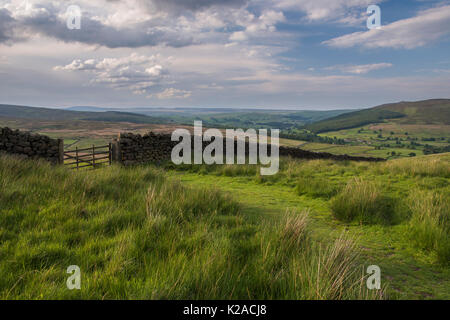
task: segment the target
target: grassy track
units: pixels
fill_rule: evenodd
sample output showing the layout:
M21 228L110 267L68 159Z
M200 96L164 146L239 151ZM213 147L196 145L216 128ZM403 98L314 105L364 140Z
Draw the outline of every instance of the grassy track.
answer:
M332 242L344 231L359 239L358 243L363 252L363 263L379 265L382 270L382 281L389 286L387 290L391 298L424 299L450 299L450 269L437 263L435 255L422 251L411 245L408 220L391 225L362 225L358 223L343 223L333 218L329 199L304 195L300 196L294 192L297 176L280 178L263 182L250 170L234 176L232 172L221 169L217 172L172 172L172 175L186 183L209 188L214 187L234 195L239 202L243 204L243 213L256 219L272 219L277 216L283 216L287 208L309 211L314 240L325 242ZM418 168L416 173L401 171L402 161L406 163L407 159L384 165L388 169L381 168L372 170L365 164L348 165L321 161L310 162L310 169L315 169L314 180L322 176L327 178L326 182L334 181L338 183L349 180L353 175L364 176L370 180L377 180L384 183L384 188L397 198L406 199L412 186L427 190L448 189L449 184L448 175L450 168L449 162L450 156L434 157L442 160L447 177L440 171L419 172L419 161L432 162L433 157L419 158L414 165Z
M448 236L448 209L450 169L448 155L404 159L377 164L342 162L324 160L304 161L282 159L279 175L269 177L258 176L257 166L197 166L157 168L151 165L128 168L114 166L91 171L83 170L76 172L62 167L54 168L47 163L26 161L8 156L0 156L0 299L296 299L350 299L397 298L449 299ZM364 269L372 264L381 266L383 291L368 291L365 286ZM71 265L79 265L82 273L82 289L71 291L66 288L67 268ZM378 214L387 193L394 204L387 220L380 219ZM367 208L368 219L359 217L359 207ZM336 212L331 209L333 203L340 203ZM334 217L350 221L344 223Z
M382 293L366 291L359 252L352 241L342 237L333 242L323 243L312 238L308 215L302 212L289 212L282 216L272 214L273 219L266 219L258 209L243 212L239 203L211 187L191 187L167 179L164 172L152 166L125 168L114 166L92 171L72 171L62 167L54 168L47 163L26 161L7 156L0 156L0 298L5 299L361 299L380 298ZM80 266L81 273L81 290L68 290L66 268L72 265Z

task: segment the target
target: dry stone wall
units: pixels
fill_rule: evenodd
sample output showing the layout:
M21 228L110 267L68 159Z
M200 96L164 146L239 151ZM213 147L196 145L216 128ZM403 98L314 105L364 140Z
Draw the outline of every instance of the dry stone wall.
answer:
M113 160L121 162L126 165L140 164L150 162L159 163L170 160L172 150L179 142L172 142L170 134L156 134L152 132L143 136L130 133L122 133L119 137L113 144ZM279 151L280 156L289 156L294 158L307 159L327 159L340 160L367 161L376 162L385 160L381 158L376 158L356 157L345 155L337 155L326 153L313 152L291 147L280 146ZM249 142L246 142L246 155L248 155L249 147ZM203 149L211 143L209 142L203 142ZM237 140L235 143L234 150L237 151ZM226 143L224 143L224 155L226 152ZM191 146L195 146L194 145L192 136ZM268 152L270 156L270 147L268 147Z
M7 128L0 128L0 152L19 155L25 158L36 159L44 159L51 162L51 163L58 164L63 162L63 140L59 139L52 139L46 136L11 129L6 127Z
M155 134L152 132L143 136L130 133L124 133L120 134L119 139L113 142L113 160L118 161L126 165L139 164L149 162L153 162L157 163L169 160L171 157L172 148L179 143L177 142L171 142L171 135L161 134Z

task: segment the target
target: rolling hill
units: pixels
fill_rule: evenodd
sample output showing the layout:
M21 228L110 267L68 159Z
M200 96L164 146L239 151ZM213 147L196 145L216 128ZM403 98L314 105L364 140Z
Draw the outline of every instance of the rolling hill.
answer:
M406 124L423 124L446 125L450 125L450 99L434 99L414 102L403 102L387 104L382 105L372 108L344 114L338 116L313 123L305 126L305 128L313 132L318 133L354 128L365 125L375 123L379 123L394 119L399 123Z
M189 115L182 114L177 116L170 117L179 123L190 124L195 120L202 120L205 127L222 128L253 128L257 129L266 128L275 128L283 130L300 126L333 117L348 112L352 112L349 110L311 111L304 110L304 111L267 110L266 110L242 111L238 110L234 112L211 114L200 113Z
M163 120L159 118L138 114L126 112L107 111L103 112L74 111L68 110L21 106L0 104L0 117L19 119L42 120L54 121L75 120L103 121L106 122L120 122L141 123L139 124L147 123L151 124L158 123L167 122L167 120Z
M115 111L123 111L121 110L112 110L104 108L99 107L85 106L73 106L65 109L71 111L90 112L98 112Z

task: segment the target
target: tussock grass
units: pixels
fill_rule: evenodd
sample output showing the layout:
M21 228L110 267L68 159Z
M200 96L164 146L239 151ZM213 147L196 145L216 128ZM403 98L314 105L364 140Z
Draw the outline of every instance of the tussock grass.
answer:
M285 221L280 227L281 232L280 237L280 246L284 248L283 252L288 252L300 250L307 250L309 246L311 246L310 232L308 224L308 216L309 212L303 212L299 215L297 212L287 210Z
M450 265L450 203L449 199L450 193L432 191L414 190L411 194L408 200L408 205L411 211L411 219L409 225L409 237L416 247L424 250L431 251L435 253L439 262L445 265Z
M314 198L330 198L338 193L339 187L337 186L331 181L322 177L304 176L306 177L299 177L296 187L296 190L299 195L306 195L310 196Z
M0 156L0 299L17 299L208 299L371 299L380 297L366 291L359 272L358 249L342 238L328 246L311 240L307 213L290 212L281 220L250 219L241 213L240 205L218 191L201 188L189 188L166 178L164 172L153 167L122 168L114 166L93 171L70 171L64 168L52 167L43 162L30 162L7 156ZM82 275L82 289L71 291L66 288L66 270L69 265L79 265Z
M380 173L391 173L400 174L408 176L437 177L441 177L450 178L450 158L447 154L446 156L438 156L418 157L411 159L398 159L379 164L374 167L375 172Z
M359 178L354 178L348 182L346 186L331 202L331 208L334 216L338 219L347 222L356 221L363 224L371 224L375 223L390 224L394 219L394 209L395 205L393 199L383 194L375 183Z

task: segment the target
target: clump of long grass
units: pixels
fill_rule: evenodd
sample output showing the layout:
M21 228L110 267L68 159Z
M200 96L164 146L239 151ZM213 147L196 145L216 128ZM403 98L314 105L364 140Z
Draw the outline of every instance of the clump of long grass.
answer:
M340 220L347 222L356 221L363 224L372 224L376 223L387 224L394 222L395 206L394 200L380 191L380 187L376 184L365 180L361 178L354 178L349 181L344 189L335 197L331 201L331 207L334 217Z
M287 248L300 248L310 244L310 237L309 233L308 220L309 212L305 211L299 214L294 211L289 211L289 209L286 213L285 223L281 227L281 238L283 242Z
M382 291L376 292L371 292L365 288L363 270L360 264L360 254L355 241L342 235L331 244L327 246L319 248L318 254L314 255L308 260L301 261L299 265L296 265L296 270L301 282L301 286L308 288L307 297L311 299L329 300L352 299L351 297L359 299L368 299L366 298L378 299L382 298Z
M237 215L240 209L239 205L229 197L221 193L217 190L212 189L194 189L190 187L182 186L181 183L173 182L167 182L163 184L152 184L148 189L146 200L146 211L148 215L163 215L175 217L177 219L190 220L206 214L210 215L214 213L225 214L230 214Z
M409 197L407 202L411 212L411 219L409 223L409 237L416 247L425 250L430 251L435 253L439 262L445 265L450 264L450 202L448 193L432 191L414 190Z
M307 195L314 198L330 198L335 195L336 195L339 189L333 182L328 179L319 176L315 177L311 176L306 176L297 178L296 192L300 195Z
M362 269L360 251L355 239L350 239L344 233L332 243L323 244L313 240L309 224L309 211L299 212L288 210L285 217L275 229L269 227L264 234L266 247L262 248L262 260L259 266L270 275L267 279L273 289L284 293L286 299L322 299L326 300L349 299L383 299L383 290L376 292L367 290ZM277 248L272 251L268 248Z
M406 176L441 177L450 178L450 171L449 158L442 156L439 157L433 156L424 157L397 159L378 164L374 168L375 172L386 174L386 173L401 174Z

